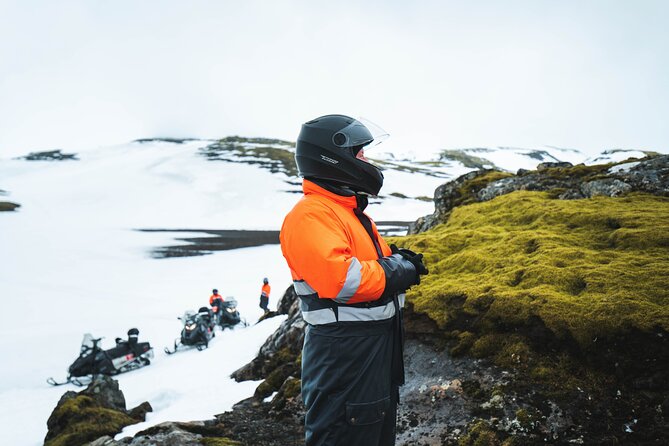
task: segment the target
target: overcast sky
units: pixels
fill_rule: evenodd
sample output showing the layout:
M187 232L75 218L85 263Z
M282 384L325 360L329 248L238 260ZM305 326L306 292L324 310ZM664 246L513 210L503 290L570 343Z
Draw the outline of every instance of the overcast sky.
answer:
M639 148L669 152L669 0L601 1L575 0L479 1L232 1L126 0L104 1L0 0L0 156L21 154L33 150L60 148L73 151L150 136L217 137L235 134L295 139L302 122L323 114L340 113L369 118L392 134L384 146L400 151L433 152L439 149L490 146L540 147L546 145L579 149L591 153L613 148Z

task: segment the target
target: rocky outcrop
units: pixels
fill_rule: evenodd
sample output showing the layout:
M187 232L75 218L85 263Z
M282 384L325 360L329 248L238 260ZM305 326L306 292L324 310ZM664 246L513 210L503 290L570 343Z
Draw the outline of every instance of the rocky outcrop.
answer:
M78 160L77 155L73 154L64 153L60 150L52 150L49 151L32 152L25 156L18 158L30 161L61 161Z
M418 219L409 229L409 235L423 232L447 220L453 208L465 204L488 201L496 197L520 190L539 191L549 191L556 199L581 199L602 196L615 197L638 191L669 197L669 155L660 155L641 160L612 164L588 166L582 164L573 166L569 163L541 163L535 171L520 170L516 175L506 175L498 171L488 170L473 171L437 188L434 195L435 213Z
M4 201L0 201L0 212L7 211L14 211L20 207L21 205L16 203Z
M231 377L238 381L255 380L265 380L257 387L254 397L258 402L275 392L279 391L288 379L299 379L301 374L300 369L301 349L303 344L305 323L302 317L299 307L299 300L292 286L287 289L278 304L278 314L287 314L288 318L280 326L265 342L261 347L257 356L253 361L234 372Z
M120 432L125 426L137 423L145 420L146 413L152 410L150 404L146 402L131 410L127 411L124 395L119 389L118 382L106 376L102 376L94 381L84 390L78 393L71 391L66 392L61 398L47 422L48 432L45 439L45 446L78 446L97 439L102 436L112 436Z

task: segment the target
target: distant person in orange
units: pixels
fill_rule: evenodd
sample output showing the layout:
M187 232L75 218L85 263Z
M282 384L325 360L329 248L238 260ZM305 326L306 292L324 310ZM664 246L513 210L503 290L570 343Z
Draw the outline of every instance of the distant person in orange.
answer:
M260 302L259 306L263 309L265 313L269 313L268 305L270 292L271 288L268 282L268 278L264 278L263 281L263 285L261 291Z
M213 289L212 292L213 294L210 296L209 301L211 306L215 305L215 301L219 298L222 303L224 301L223 297L219 294L217 289Z
M217 289L213 289L212 294L209 299L210 305L214 311L216 321L219 323L221 319L223 310L223 304L224 300L222 296L219 294Z

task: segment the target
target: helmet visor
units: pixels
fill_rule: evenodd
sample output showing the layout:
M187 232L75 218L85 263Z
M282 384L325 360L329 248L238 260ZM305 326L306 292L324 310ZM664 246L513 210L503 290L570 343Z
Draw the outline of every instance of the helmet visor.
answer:
M370 148L380 143L388 137L388 133L378 126L365 118L355 119L348 125L333 134L333 142L335 146L343 148L365 147Z

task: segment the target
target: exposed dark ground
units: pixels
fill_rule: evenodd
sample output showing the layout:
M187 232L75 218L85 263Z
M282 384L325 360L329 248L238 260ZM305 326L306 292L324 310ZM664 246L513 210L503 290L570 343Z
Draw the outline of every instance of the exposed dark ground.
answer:
M151 256L155 258L187 257L211 254L216 251L220 251L279 243L279 231L259 230L223 230L201 229L138 229L142 232L161 232L178 234L183 233L191 234L196 233L203 234L199 237L175 237L175 241L187 243L156 248L151 251Z
M186 243L155 248L151 252L151 256L155 258L164 258L198 256L211 254L215 252L220 251L279 243L279 230L226 230L204 229L137 229L141 232L156 232L173 233L175 241ZM406 234L410 223L401 221L381 221L376 223L382 236ZM188 237L180 237L179 234L189 233ZM192 234L203 234L200 236L192 236Z

